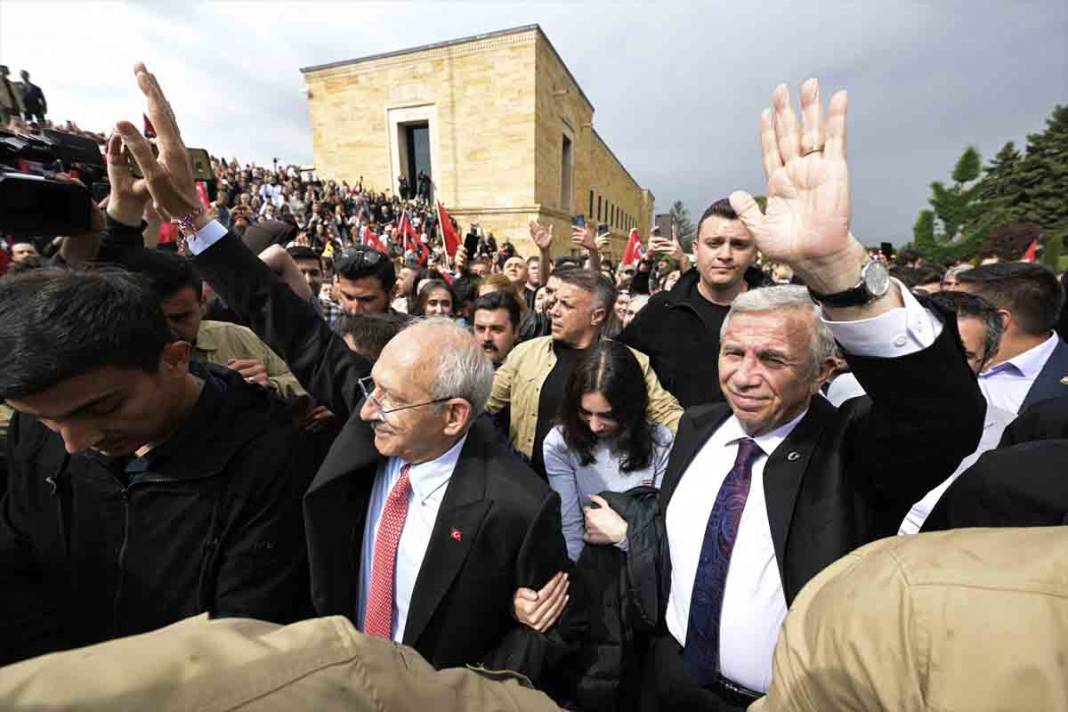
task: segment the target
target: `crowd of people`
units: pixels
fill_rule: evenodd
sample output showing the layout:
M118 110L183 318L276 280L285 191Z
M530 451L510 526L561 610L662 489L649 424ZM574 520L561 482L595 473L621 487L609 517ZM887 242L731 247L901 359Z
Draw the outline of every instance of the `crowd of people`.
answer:
M613 265L608 238L581 224L563 237L549 224L530 223L531 257L474 225L450 251L429 174L388 192L320 178L295 166L260 167L212 159L213 181L197 181L173 111L154 75L136 66L155 145L126 120L103 143L111 192L88 234L9 241L10 274L0 279L0 392L7 420L0 526L0 665L0 697L28 707L188 700L223 688L234 705L349 709L365 698L391 709L763 710L1068 708L1065 525L1068 521L1068 356L1064 278L1029 260L1035 228L1014 224L995 231L982 263L936 267L862 246L851 234L844 91L824 108L814 79L802 85L799 115L782 85L760 120L767 207L742 191L709 201L687 252L676 235L651 235L646 257ZM74 652L46 655L92 645L92 669Z

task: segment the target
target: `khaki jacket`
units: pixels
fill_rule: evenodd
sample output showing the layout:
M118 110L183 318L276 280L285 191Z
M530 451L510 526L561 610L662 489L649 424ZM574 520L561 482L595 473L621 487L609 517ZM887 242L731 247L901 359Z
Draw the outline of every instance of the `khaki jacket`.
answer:
M226 366L230 359L255 359L264 364L268 372L268 381L273 389L285 400L294 400L308 395L289 369L287 364L248 328L227 322L203 320L198 330L196 343L193 347L193 357L203 362Z
M4 710L225 711L264 711L369 712L374 711L455 712L500 710L539 712L558 709L546 695L530 688L523 677L509 673L480 673L461 668L436 671L411 648L357 632L348 620L340 616L307 620L286 626L249 619L232 618L209 621L206 615L187 619L155 631L79 649L34 658L0 669L0 699Z
M514 448L532 458L537 425L538 409L541 389L556 362L551 335L528 340L515 347L496 373L487 409L491 414L510 406L509 440ZM674 435L683 411L677 400L662 387L646 356L631 348L643 371L649 396L648 419L668 427Z
M774 656L773 679L767 696L749 707L749 712L812 712L832 710L914 712L1004 710L1068 710L1068 527L968 529L879 540L842 558L812 579L796 598L781 631Z

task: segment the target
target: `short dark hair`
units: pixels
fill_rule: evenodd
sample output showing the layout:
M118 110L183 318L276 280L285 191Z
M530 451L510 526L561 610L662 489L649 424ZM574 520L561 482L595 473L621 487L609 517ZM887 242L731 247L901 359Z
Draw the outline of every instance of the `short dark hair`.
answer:
M46 268L0 280L0 353L4 354L3 366L0 370L0 399L17 398L39 392L63 380L105 366L156 372L163 347L174 339L162 312L159 297L140 278L115 268L83 272Z
M385 345L411 320L407 316L393 313L377 314L349 314L345 313L339 321L339 333L343 336L350 334L359 349L359 353L373 362L377 360Z
M382 286L383 291L389 292L393 287L396 281L396 272L391 259L383 253L367 246L359 245L346 249L334 259L335 275L350 280L355 280L370 277L376 277ZM365 256L369 252L379 257Z
M988 363L997 354L1004 328L1004 323L996 306L988 300L978 295L960 291L941 291L930 295L930 300L944 309L955 313L958 319L963 318L973 318L983 322L986 330L985 349L983 362Z
M589 292L593 295L595 308L605 308L606 315L611 315L616 296L615 287L609 279L600 273L592 270L584 269L565 269L554 273L560 282L572 285Z
M460 306L469 302L476 298L481 280L475 276L469 275L464 275L457 278L453 281L452 288L456 304L454 304L454 311Z
M492 311L503 309L507 311L511 323L514 329L518 329L521 318L521 310L519 302L515 295L506 291L497 291L485 295L478 298L474 303L473 311L486 310Z
M1038 335L1051 330L1056 323L1065 300L1064 288L1051 270L1039 264L1014 262L1001 262L980 266L957 274L957 281L985 298L999 308L1010 312L1023 331L1029 334Z
M580 415L582 396L587 392L601 392L611 405L613 419L618 423L619 429L615 437L618 450L621 454L620 469L624 472L643 469L650 465L653 449L653 426L647 418L649 398L640 364L630 349L621 343L606 339L595 344L584 352L569 376L558 412L558 418L566 446L578 457L581 465L593 464L597 438Z
M693 233L697 236L700 232L701 226L705 220L713 216L723 218L729 220L738 220L739 218L737 214L732 207L728 198L721 198L712 203L704 212L701 216Z
M301 245L295 245L286 248L286 251L293 260L314 260L322 264L322 259L320 254L310 247Z
M197 298L201 299L203 292L203 280L189 259L175 253L156 250L144 250L131 254L126 260L124 266L130 271L144 276L149 285L161 300L169 298L183 288L192 288Z
M533 263L538 262L536 263L540 263L540 257L536 255L534 255L527 258L526 262L528 266Z

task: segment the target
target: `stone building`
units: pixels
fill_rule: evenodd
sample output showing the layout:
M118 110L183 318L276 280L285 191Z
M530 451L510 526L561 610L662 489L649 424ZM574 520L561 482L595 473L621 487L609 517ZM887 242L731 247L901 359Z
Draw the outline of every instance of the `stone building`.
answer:
M613 235L613 255L619 257L631 226L647 236L652 219L655 198L636 181L593 128L593 106L539 25L531 25L437 44L302 69L307 88L316 172L321 176L353 183L361 178L369 189L397 191L401 176L411 181L422 170L431 176L435 199L443 203L465 232L473 222L502 240L510 240L524 254L533 252L526 227L531 219L555 222L555 254L569 253L570 217L581 212L590 223L606 223Z

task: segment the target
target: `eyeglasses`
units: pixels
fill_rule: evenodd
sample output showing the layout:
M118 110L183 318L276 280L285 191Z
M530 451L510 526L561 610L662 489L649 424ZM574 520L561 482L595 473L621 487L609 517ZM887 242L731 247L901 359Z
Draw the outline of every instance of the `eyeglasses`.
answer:
M376 250L370 249L359 250L355 249L346 249L340 254L334 262L338 271L347 271L351 269L358 270L364 266L373 267L388 258L384 254Z
M382 416L392 413L404 410L445 402L451 400L451 397L441 398L420 403L391 407L387 407L384 402L373 395L377 388L371 375L358 380L358 385L364 398L369 401Z

